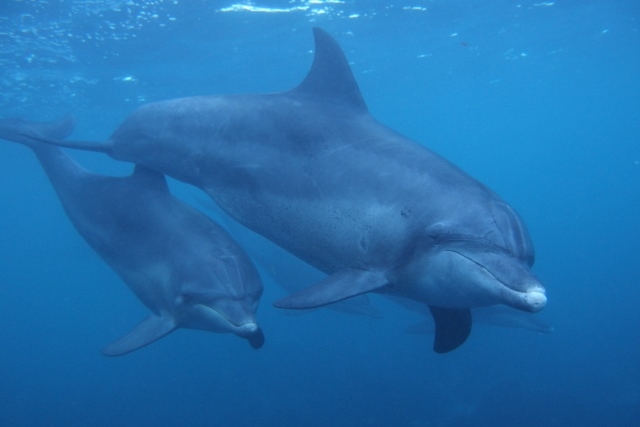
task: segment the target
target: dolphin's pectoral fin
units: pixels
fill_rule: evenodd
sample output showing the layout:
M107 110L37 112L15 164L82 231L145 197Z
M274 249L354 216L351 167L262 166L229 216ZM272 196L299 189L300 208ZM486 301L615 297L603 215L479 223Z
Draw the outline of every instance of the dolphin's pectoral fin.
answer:
M101 349L102 354L106 356L118 356L123 355L148 345L172 332L176 327L175 322L169 318L152 315L145 319L126 335Z
M435 337L433 349L436 353L445 353L454 350L465 342L471 332L472 320L470 309L458 309L429 306L435 322Z
M389 284L386 277L383 273L350 268L346 268L337 272L318 283L304 290L279 300L273 303L274 307L293 309L306 309L319 307L340 301L381 288Z

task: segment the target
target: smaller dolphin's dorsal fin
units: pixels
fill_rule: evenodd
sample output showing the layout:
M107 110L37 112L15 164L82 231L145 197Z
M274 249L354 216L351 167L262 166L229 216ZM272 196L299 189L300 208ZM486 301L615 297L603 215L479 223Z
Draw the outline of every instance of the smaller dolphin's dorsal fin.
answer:
M161 173L147 168L143 166L136 164L134 171L132 175L135 179L140 181L144 181L146 186L155 190L160 191L169 192L169 191L165 176Z
M340 46L332 36L320 28L316 27L313 30L315 42L315 51L314 60L310 70L305 78L292 92L302 94L312 95L321 98L329 99L333 102L342 102L364 112L368 111L348 62Z

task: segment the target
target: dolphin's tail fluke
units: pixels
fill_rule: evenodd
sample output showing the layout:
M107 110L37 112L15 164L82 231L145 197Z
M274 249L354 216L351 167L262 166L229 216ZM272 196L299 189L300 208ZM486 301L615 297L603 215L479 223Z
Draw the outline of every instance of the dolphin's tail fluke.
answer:
M0 119L0 138L19 143L32 147L36 144L42 142L47 142L55 145L72 133L75 127L75 119L70 114L64 118L58 121L52 122L32 122L19 119Z

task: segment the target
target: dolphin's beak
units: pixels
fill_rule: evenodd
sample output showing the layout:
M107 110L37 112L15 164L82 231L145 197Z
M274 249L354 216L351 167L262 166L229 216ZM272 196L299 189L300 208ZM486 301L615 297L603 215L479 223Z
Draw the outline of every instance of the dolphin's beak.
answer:
M249 343L253 349L258 349L262 347L265 341L264 335L262 331L257 324L253 323L248 323L240 327L242 331L237 334L247 339Z
M247 339L252 348L257 349L261 348L263 346L265 339L262 331L257 324L254 317L244 305L235 305L233 308L223 313L211 308L212 310L217 312L218 315L225 319L228 324L230 331L240 337Z
M245 323L237 325L225 318L228 322L229 330L236 335L247 340L253 349L258 349L262 347L265 341L264 335L260 327L253 321L249 321ZM223 314L220 316L224 318Z
M518 292L512 291L515 295L513 307L534 313L541 311L545 307L547 299L546 297L544 288L540 287L534 287L525 292Z
M206 304L198 304L195 306L205 322L195 328L219 332L230 332L242 338L247 339L252 347L256 349L261 347L264 343L264 337L263 333L257 324L254 316L241 304L234 303L227 306L225 310L219 310Z
M517 309L534 313L544 309L547 300L544 287L533 274L525 263L513 257L501 253L489 251L481 251L477 252L466 250L455 249L446 251L456 255L468 267L463 269L486 289L493 289L503 303Z

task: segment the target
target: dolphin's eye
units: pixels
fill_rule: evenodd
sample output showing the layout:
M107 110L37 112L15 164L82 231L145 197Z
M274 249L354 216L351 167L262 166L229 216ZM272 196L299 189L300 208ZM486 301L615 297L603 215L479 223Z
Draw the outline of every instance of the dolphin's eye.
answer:
M432 242L439 242L446 239L446 236L450 234L447 228L443 223L437 223L429 227L427 231L428 235Z

